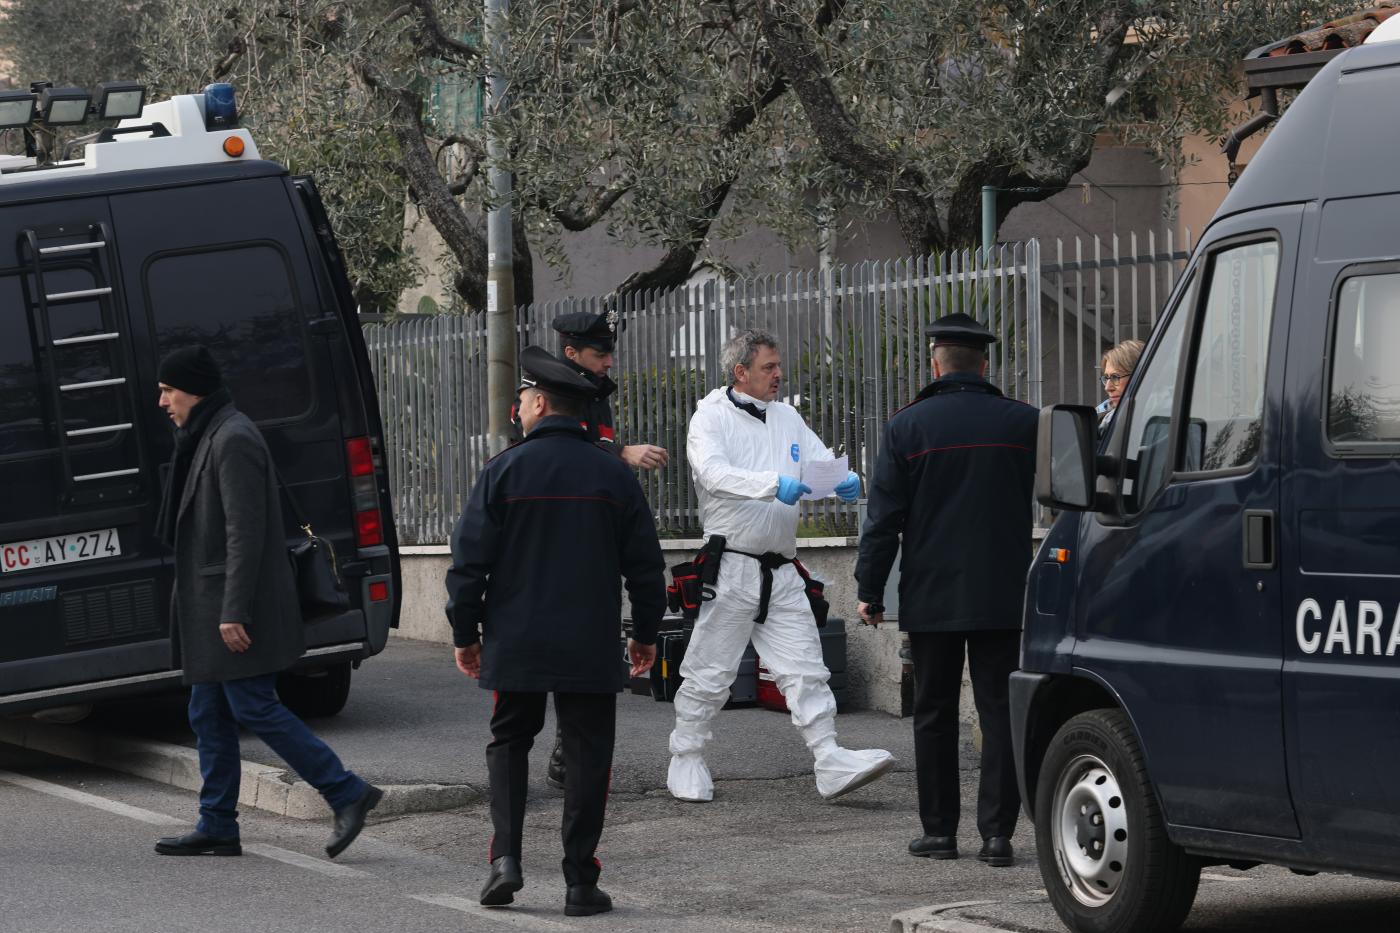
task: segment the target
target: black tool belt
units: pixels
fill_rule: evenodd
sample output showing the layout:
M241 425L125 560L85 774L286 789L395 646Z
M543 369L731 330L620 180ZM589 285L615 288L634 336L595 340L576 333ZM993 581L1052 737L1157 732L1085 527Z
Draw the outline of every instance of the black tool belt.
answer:
M671 612L681 614L686 620L693 621L698 617L701 604L714 598L721 555L725 549L725 537L720 535L712 535L694 559L671 567L672 583L667 589L668 605Z
M726 549L732 552L755 559L759 562L761 574L761 583L758 609L754 622L761 624L766 621L771 595L773 579L773 571L789 563L793 564L803 582L804 589L812 609L817 626L824 627L830 606L823 596L824 583L812 577L803 564L795 558L789 558L774 552L755 554L734 549Z

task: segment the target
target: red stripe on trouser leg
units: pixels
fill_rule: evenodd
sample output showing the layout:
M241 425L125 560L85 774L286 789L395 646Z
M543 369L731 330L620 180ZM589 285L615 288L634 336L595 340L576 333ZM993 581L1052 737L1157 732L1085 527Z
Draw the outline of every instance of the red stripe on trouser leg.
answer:
M495 835L493 834L488 845L488 863L493 862L494 860L494 853Z
M493 713L492 711L493 718L496 713L499 703L500 694L499 691L493 691Z

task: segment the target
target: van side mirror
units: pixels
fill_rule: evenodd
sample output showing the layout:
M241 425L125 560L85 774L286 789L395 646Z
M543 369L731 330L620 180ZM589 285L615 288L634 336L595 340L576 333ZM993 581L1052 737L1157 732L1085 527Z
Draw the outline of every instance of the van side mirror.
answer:
M1037 501L1047 507L1063 511L1086 511L1093 508L1095 500L1096 461L1095 456L1097 422L1095 410L1087 406L1067 405L1054 405L1042 409L1039 416L1035 489Z

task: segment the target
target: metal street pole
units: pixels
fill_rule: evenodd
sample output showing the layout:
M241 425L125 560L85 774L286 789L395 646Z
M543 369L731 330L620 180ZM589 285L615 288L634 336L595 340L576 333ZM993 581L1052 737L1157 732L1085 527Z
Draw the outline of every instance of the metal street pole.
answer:
M982 224L982 248L988 257L996 245L997 227L996 218L998 189L991 185L984 185L981 190Z
M509 444L511 431L510 415L517 375L517 350L513 275L512 184L511 174L500 166L507 152L497 130L497 119L507 111L508 80L501 72L508 50L508 24L509 0L485 0L484 32L487 51L487 147L491 201L487 218L487 268L486 330L487 350L488 441L492 454L498 453Z

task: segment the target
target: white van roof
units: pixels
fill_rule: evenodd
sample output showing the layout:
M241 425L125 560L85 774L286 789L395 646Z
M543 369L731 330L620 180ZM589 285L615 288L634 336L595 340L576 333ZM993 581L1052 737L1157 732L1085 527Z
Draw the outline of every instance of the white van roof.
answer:
M88 176L143 169L255 160L260 158L256 144L247 130L239 128L206 129L204 115L204 94L178 96L144 106L140 117L120 121L117 129L138 128L146 130L118 135L106 142L90 142L84 145L82 158L63 161L36 168L32 158L0 155L0 188L56 178ZM243 143L236 156L225 151L225 141L234 136ZM157 124L169 135L157 135Z
M1379 24L1367 37L1364 41L1365 44L1373 44L1381 42L1400 40L1400 14L1388 18Z

